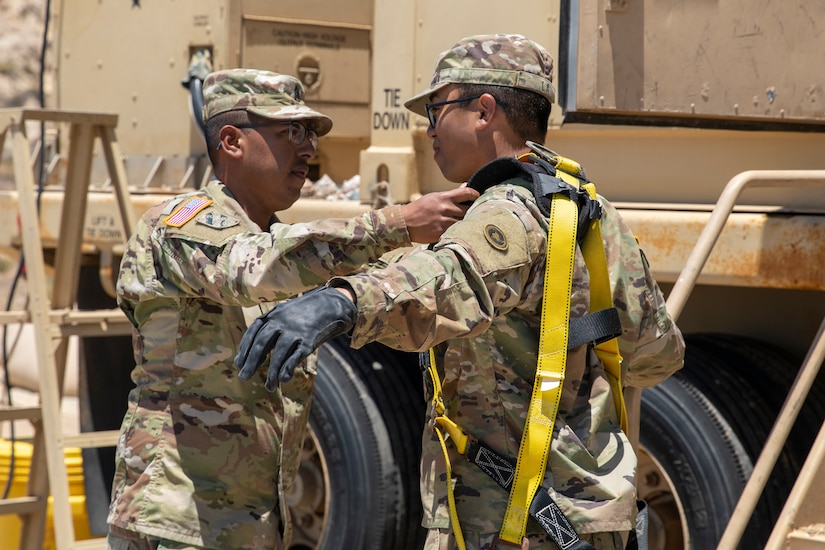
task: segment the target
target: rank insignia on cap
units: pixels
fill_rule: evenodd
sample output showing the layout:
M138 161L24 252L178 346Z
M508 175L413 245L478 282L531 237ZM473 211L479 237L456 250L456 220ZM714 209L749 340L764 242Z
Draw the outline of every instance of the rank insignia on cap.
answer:
M487 224L484 229L484 235L489 244L498 250L503 251L507 250L508 246L506 237L502 231L496 226L492 224Z
M214 201L198 196L190 198L186 201L164 220L167 225L179 228L196 216L198 212L210 205Z
M224 214L210 211L202 214L196 219L196 222L216 229L223 229L232 227L237 225L241 222L237 219Z

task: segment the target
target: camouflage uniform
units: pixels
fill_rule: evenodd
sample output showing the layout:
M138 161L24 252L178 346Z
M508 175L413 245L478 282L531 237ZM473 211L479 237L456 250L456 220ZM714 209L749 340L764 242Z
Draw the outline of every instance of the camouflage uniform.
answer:
M350 285L356 293L358 316L352 334L353 348L375 340L405 351L424 351L435 345L447 416L499 454L515 459L518 453L537 362L548 223L529 190L510 184L490 187L474 204L465 217L450 228L435 246L416 250L382 269L330 281L332 286ZM618 541L614 535L634 528L636 456L620 427L605 369L589 346L570 351L544 486L580 534L603 533L601 540ZM602 228L614 302L621 319L623 333L619 339L625 385L648 387L660 382L682 366L685 342L666 311L664 300L633 235L613 206L600 197L603 208ZM431 89L406 103L409 108L420 113L428 96L444 82L487 81L515 85L505 77L509 66L546 68L547 63L527 64L521 49L524 37L484 37L464 40L441 57ZM509 495L481 470L463 458L448 441L458 517L470 548L487 548L500 529ZM424 526L431 530L427 548L453 548L452 538L443 536L449 525L445 464L440 444L428 428L424 435L421 474ZM580 250L576 251L570 317L580 317L589 311L589 276ZM555 548L532 518L527 525L533 548ZM503 244L488 236L497 232L506 238ZM524 87L543 93L530 83ZM545 98L553 96L544 86Z
M266 372L245 383L236 376L232 361L248 321L261 313L261 304L287 298L325 282L331 275L352 273L390 249L411 244L399 206L392 206L351 219L287 225L274 220L268 231L261 231L221 182L213 181L203 189L173 198L146 211L128 243L117 282L119 304L135 327L134 342L136 366L132 373L134 384L118 442L113 497L108 520L118 534L131 532L207 548L273 548L278 546L279 509L284 512L283 497L297 469L312 380L312 364L273 394L264 389ZM293 78L285 83L301 86ZM249 72L255 79L267 76ZM203 89L209 94L210 78Z

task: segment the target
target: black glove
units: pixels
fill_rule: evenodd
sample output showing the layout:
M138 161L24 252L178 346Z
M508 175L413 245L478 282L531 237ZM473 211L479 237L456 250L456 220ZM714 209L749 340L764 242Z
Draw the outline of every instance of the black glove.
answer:
M235 365L240 369L239 378L249 380L271 350L272 354L266 384L267 390L273 391L277 384L276 378L283 382L291 379L296 365L332 337L348 332L354 326L357 310L352 301L335 288L323 287L278 305L272 310L256 319L249 327L242 338L238 353L235 358Z

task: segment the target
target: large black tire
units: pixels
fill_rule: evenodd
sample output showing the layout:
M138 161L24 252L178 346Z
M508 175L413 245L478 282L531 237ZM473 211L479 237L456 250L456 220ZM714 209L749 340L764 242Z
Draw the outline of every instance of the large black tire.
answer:
M322 537L324 550L347 550L353 548L378 549L386 547L385 542L395 524L396 502L397 468L394 463L386 427L376 406L350 364L330 347L321 348L319 359L319 373L315 385L310 415L310 424L322 467L325 490L325 501ZM314 546L296 536L290 548L296 549ZM310 523L292 507L297 528ZM310 486L318 488L317 484L302 482L304 490ZM305 465L300 473L304 481L307 470ZM317 480L316 470L310 473ZM305 494L302 502L307 502Z
M641 461L640 472L640 496L649 503L651 519L651 550L673 550L685 548L686 541L690 541L689 549L714 549L753 466L727 422L708 400L681 376L677 374L656 387L643 392L641 415L640 445L661 470L655 471Z
M316 381L310 413L311 439L307 443L297 486L299 494L290 495L296 532L290 548L296 550L316 547L319 541L322 550L375 549L419 549L423 534L420 526L421 508L418 489L418 464L423 416L423 400L419 384L413 386L413 380L420 380L410 356L393 352L381 346L370 346L354 353L342 339L321 347L319 354L319 373Z
M652 529L651 550L700 549L716 547L798 370L800 362L786 352L760 342L737 336L713 334L686 335L687 348L684 369L662 384L643 393L641 419L640 494L651 501ZM825 415L824 384L819 380L802 410L744 533L739 548L746 550L763 547Z
M331 343L342 357L348 360L371 396L386 427L398 476L396 487L398 496L394 543L385 547L397 550L419 550L423 545L426 532L421 526L422 509L420 496L419 473L422 434L425 420L425 406L421 372L417 353L401 352L376 343L368 345L356 351L350 348L348 339L342 338Z

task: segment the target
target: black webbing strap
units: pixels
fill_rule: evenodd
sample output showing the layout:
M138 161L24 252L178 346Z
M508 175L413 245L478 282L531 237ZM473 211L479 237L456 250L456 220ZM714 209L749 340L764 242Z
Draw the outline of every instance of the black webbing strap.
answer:
M560 193L567 196L576 203L579 211L576 237L579 244L583 241L592 220L601 219L602 207L598 200L594 200L582 186L573 186L556 176L558 170L539 157L531 156L531 162L523 162L517 158L505 157L496 159L479 168L468 181L468 186L483 194L491 186L505 183L522 187L532 192L541 213L546 217L550 217L550 202L554 194ZM582 183L587 182L580 175L564 172Z
M547 533L556 545L562 550L595 550L589 543L579 538L575 530L560 508L552 499L548 493L540 488L534 496L529 507L529 513ZM468 444L466 455L467 459L486 473L504 489L509 492L513 482L515 470L515 463L495 452L476 440L471 439Z
M581 317L570 319L569 326L568 349L572 349L587 343L594 345L622 335L622 329L621 323L616 307L589 313Z

